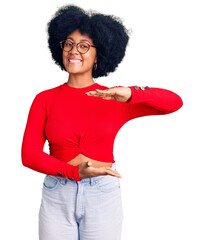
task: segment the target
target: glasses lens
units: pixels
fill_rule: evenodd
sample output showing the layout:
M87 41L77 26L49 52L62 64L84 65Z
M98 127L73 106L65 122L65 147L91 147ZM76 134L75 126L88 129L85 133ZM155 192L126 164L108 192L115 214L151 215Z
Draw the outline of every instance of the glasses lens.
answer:
M62 42L62 47L64 51L70 51L72 48L72 44L73 44L70 40L66 40Z
M86 43L81 42L81 43L78 44L78 51L83 54L84 53L86 53L89 49L90 48L88 44Z
M85 53L89 50L90 47L89 44L82 42L81 42L77 44L77 49L80 53L84 54ZM64 40L62 43L62 48L63 50L68 52L72 50L74 43L72 41L68 40Z

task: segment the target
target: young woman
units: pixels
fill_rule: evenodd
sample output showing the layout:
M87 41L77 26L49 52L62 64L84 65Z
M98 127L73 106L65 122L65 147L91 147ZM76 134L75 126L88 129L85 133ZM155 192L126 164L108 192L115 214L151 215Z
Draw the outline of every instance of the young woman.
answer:
M119 129L128 121L135 118L150 115L160 115L167 114L177 111L183 104L181 98L174 92L160 88L132 86L127 87L121 86L107 87L94 82L94 78L105 76L114 71L124 56L129 37L127 29L123 25L120 19L115 17L91 12L86 12L80 8L72 5L67 5L58 10L48 24L49 46L55 63L59 65L61 69L69 72L68 81L56 87L39 92L34 99L30 109L23 138L22 149L22 161L23 165L39 172L46 174L43 184L42 199L39 215L39 240L79 240L119 240L121 236L123 213L121 197L120 182L121 175L117 172L113 152L114 140ZM50 149L50 154L44 153L43 148L47 138Z

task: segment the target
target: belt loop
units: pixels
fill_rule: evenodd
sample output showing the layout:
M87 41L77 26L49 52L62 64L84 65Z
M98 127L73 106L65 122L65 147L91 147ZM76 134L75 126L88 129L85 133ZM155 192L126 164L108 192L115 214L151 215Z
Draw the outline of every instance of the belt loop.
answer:
M90 177L90 185L93 186L95 184L94 177Z
M61 184L65 185L67 180L68 179L62 178L60 178L60 180Z

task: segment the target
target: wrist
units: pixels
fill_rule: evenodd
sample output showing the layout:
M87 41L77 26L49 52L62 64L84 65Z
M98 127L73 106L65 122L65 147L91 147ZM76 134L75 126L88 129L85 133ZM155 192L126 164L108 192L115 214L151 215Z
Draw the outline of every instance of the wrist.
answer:
M127 101L125 102L130 102L130 101L132 97L132 93L131 88L127 87L129 90L129 97Z
M77 165L75 166L74 175L74 180L77 181L81 181L82 180L79 175L79 165Z

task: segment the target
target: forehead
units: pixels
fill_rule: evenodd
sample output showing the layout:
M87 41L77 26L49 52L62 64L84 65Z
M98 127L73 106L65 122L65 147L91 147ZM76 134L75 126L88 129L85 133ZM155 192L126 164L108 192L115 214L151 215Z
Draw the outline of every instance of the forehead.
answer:
M93 43L93 40L86 34L81 34L79 30L75 30L75 31L68 35L67 38L72 39L74 41L87 41L91 43Z

